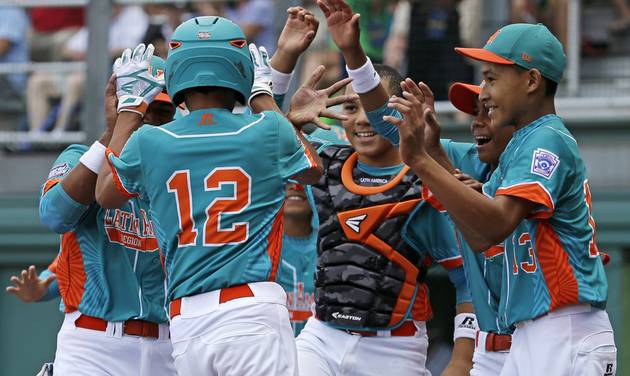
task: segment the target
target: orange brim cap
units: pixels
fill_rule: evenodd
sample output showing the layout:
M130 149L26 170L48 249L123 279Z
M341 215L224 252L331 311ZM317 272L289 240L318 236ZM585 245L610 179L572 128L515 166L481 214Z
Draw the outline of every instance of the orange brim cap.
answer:
M169 103L173 104L171 99L166 93L162 92L161 91L154 99L155 101L159 101Z
M451 103L460 111L475 116L476 114L476 106L479 95L481 91L481 87L476 85L466 84L457 82L450 86L448 96Z
M475 60L492 63L507 65L514 65L515 63L495 53L483 48L468 48L456 47L455 51L465 56Z

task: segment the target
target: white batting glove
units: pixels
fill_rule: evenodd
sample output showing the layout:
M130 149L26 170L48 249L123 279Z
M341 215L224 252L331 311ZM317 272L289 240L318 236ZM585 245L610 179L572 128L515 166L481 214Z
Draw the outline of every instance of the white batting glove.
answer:
M248 105L249 107L253 98L259 95L264 94L272 96L272 71L269 63L269 59L267 51L264 46L258 47L252 43L248 45L254 66L254 81L249 99L248 100Z
M147 48L141 42L133 51L126 49L113 65L113 71L116 77L116 94L118 98L118 105L117 110L119 114L122 111L128 111L137 113L143 117L149 105L153 100L163 89L165 85L163 74L159 76L154 75L149 71L151 57L153 56L154 46L150 43Z

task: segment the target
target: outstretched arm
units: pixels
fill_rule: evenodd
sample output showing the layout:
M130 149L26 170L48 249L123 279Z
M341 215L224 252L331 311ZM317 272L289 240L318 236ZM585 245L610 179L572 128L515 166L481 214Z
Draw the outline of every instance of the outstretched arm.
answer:
M164 86L163 78L154 76L148 70L150 60L153 54L154 47L150 45L139 44L133 52L127 48L114 64L114 74L116 78L116 93L118 100L116 125L106 154L120 155L124 146L133 133L141 126L144 115L149 105L162 90ZM97 202L104 208L119 208L130 198L117 189L109 164L105 164L101 167L96 184L95 194ZM109 113L115 110L109 105L105 111Z
M434 194L455 222L472 249L477 252L481 252L496 244L501 243L535 207L536 203L512 196L498 196L494 198L490 198L468 187L436 162L427 152L425 145L425 124L420 115L422 104L412 95L408 93L402 98L398 98L392 103L392 107L397 109L403 115L403 119L391 118L387 119L399 128L401 142L399 148L403 161L412 168L431 189ZM415 85L412 81L409 85Z
M42 279L38 278L36 267L32 265L26 270L22 270L20 276L13 276L9 279L13 285L6 287L6 291L15 295L22 301L26 303L47 300L46 297L50 299L55 298L55 291L58 295L58 288L53 292L49 293L49 289L56 279L56 275L51 273Z
M360 15L353 12L350 6L344 0L318 0L317 4L323 12L326 18L329 34L342 53L346 63L349 76L354 79L353 88L358 94L363 106L367 112L375 110L387 103L389 97L386 91L367 56L361 46L359 40L360 36L359 21Z

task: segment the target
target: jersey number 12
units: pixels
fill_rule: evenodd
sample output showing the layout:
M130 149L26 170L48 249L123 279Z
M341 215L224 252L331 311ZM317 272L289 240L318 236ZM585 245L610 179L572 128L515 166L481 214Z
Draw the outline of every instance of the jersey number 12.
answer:
M249 236L249 222L235 222L228 228L223 228L221 224L221 214L236 214L242 212L250 205L251 191L251 178L245 171L238 167L221 167L213 169L204 180L204 192L220 190L225 185L234 185L234 194L230 197L217 197L208 205L205 211L206 215L203 231L203 246L218 246L226 244L238 244L246 241ZM198 231L194 222L190 176L190 170L178 170L171 175L166 184L169 193L175 193L179 222L178 247L197 246Z

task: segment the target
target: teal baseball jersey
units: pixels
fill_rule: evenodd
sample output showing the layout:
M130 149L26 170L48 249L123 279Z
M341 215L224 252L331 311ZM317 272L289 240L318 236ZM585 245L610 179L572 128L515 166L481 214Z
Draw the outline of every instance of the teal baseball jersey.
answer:
M536 203L537 207L505 241L504 266L504 276L499 314L501 319L508 325L535 318L564 306L588 302L595 307L604 308L607 300L607 281L595 239L595 222L591 214L591 198L585 167L576 142L557 115L546 115L521 129L517 130L500 158L499 165L483 188L484 193L492 197L503 195L518 197Z
M317 260L317 233L319 224L316 207L311 188L306 185L305 191L312 213L310 236L303 237L295 237L284 234L283 239L281 259L276 280L284 289L287 295L287 306L293 330L296 337L304 327L308 318L312 315L312 307L314 303L315 291L314 277Z
M481 253L476 253L472 251L459 231L456 230L458 246L464 261L464 267L479 327L482 331L500 333L511 333L513 329L504 325L499 319L498 312L502 283L504 244L499 244ZM479 161L476 145L471 143L460 143L444 139L441 143L453 165L464 173L481 182L487 182L491 173L489 165ZM443 213L450 219L448 213ZM456 229L455 223L451 225Z
M469 247L446 212L432 195L429 189L425 189L423 197L438 210L442 211L449 222L450 226L443 225L442 233L450 233L454 236L438 238L445 247L457 248L463 259L463 265L470 293L480 329L489 332L507 333L513 330L499 319L498 312L503 276L503 245L494 246L482 253L474 253ZM471 143L459 143L446 139L442 139L441 144L454 166L478 181L485 182L489 179L489 166L481 162L478 157L476 146ZM399 142L398 129L392 124L383 120L383 116L389 115L401 118L400 112L385 105L378 109L367 113L368 118L373 128L392 143L397 146Z
M164 274L159 255L157 242L145 203L138 199L131 200L119 209L103 209L95 203L85 206L73 200L64 190L60 182L79 162L79 158L88 148L83 145L71 145L57 158L43 187L39 210L42 222L55 231L62 234L60 252L56 261L49 270L57 275L57 287L62 298L61 307L64 312L79 311L84 314L110 321L124 321L130 319L142 319L158 323L166 322Z
M254 115L234 114L227 110L214 108L194 111L187 116L160 127L144 126L133 134L118 157L108 150L108 157L117 186L121 193L129 197L137 196L148 201L160 248L164 252L169 300L202 293L241 284L275 279L280 255L282 238L282 208L284 200L285 184L289 178L316 165L298 138L292 125L282 116L272 111Z
M304 327L308 318L312 315L312 308L315 293L314 276L317 260L317 232L313 231L310 236L301 238L284 235L283 240L281 261L278 272L277 281L284 289L287 295L287 306L295 337L299 334Z

